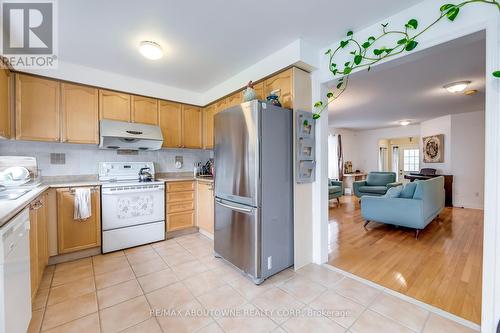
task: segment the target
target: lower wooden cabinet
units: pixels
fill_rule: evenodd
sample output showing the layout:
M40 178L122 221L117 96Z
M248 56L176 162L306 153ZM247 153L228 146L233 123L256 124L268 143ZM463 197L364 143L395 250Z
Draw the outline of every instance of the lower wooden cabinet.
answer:
M85 220L78 220L74 219L74 193L72 188L60 188L56 190L57 194L57 213L58 219L57 223L58 245L58 253L61 254L73 252L100 246L101 242L100 200L100 194L98 188L92 188L91 199L91 207L92 213L91 217Z
M194 181L180 181L178 182L169 182L166 186L166 192L167 232L179 230L195 226L195 190Z
M197 184L197 202L196 217L197 225L199 229L212 234L214 233L214 201L213 182L199 181Z
M48 263L48 240L47 221L48 217L47 202L47 193L41 195L30 204L30 267L31 289L31 295L33 300L36 295L44 270Z

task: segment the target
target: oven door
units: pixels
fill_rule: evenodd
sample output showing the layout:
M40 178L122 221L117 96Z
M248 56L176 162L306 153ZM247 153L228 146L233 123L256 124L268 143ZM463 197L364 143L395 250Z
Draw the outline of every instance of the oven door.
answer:
M103 230L111 230L119 228L161 221L164 221L165 215L164 184L153 184L149 185L140 185L108 187L103 187L101 192L102 202L102 226Z

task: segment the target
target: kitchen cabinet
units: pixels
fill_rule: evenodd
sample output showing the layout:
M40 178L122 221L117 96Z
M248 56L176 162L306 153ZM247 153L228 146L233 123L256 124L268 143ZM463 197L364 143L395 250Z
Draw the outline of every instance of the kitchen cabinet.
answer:
M173 102L163 101L159 101L159 125L162 131L163 139L163 147L170 148L178 148L182 147L182 104Z
M226 108L228 108L241 104L243 99L242 96L242 92L241 91L234 93L226 98Z
M214 145L214 117L216 109L216 104L211 104L203 109L203 148L208 149L212 149Z
M254 89L256 93L257 99L260 100L265 100L266 98L265 94L264 93L264 83L263 81L255 84L254 85Z
M140 96L132 96L132 121L136 123L141 123L153 125L158 125L158 100L153 98L149 98Z
M30 267L31 289L31 294L33 300L38 289L44 270L48 263L48 244L47 221L47 193L41 195L36 199L31 202L30 207Z
M188 105L184 105L182 115L183 113L182 124L182 137L183 147L188 148L202 148L202 119L201 108L193 106Z
M91 217L85 220L78 220L74 219L74 195L73 188L60 188L56 190L57 196L57 215L58 253L61 254L73 252L100 246L101 244L100 198L99 188L96 187L91 189Z
M202 181L198 181L197 186L196 219L198 228L201 230L213 235L214 231L214 201L213 182Z
M9 139L11 136L11 119L10 102L9 104L10 96L10 71L7 69L0 69L0 137Z
M16 74L16 139L21 140L56 141L60 141L60 82L22 74Z
M76 84L62 83L61 88L62 127L62 141L70 143L95 144L99 144L99 131L98 127L99 121L99 100L98 89Z
M195 188L194 181L176 181L166 183L166 196L167 218L167 232L180 230L195 226L195 203L194 198Z
M107 90L99 89L99 111L100 119L106 119L113 120L131 122L131 97L129 94L121 93Z
M264 96L269 96L274 90L278 96L281 103L283 107L288 108L293 108L293 96L292 92L293 84L293 68L290 68L271 77L265 80L264 81Z

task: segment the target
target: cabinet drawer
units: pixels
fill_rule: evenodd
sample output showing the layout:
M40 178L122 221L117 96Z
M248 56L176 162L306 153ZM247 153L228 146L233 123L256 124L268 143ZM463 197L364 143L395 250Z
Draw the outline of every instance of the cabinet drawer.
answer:
M183 212L187 211L194 210L194 201L185 201L183 202L176 202L167 204L167 214L174 213Z
M186 191L190 191L194 190L194 182L192 181L181 181L177 182L171 182L167 183L167 192L173 192Z
M194 191L187 191L183 192L178 192L168 193L167 191L166 198L167 203L177 202L188 201L193 201L194 199Z
M190 211L188 212L176 213L167 215L167 231L173 231L182 229L194 226L194 211Z

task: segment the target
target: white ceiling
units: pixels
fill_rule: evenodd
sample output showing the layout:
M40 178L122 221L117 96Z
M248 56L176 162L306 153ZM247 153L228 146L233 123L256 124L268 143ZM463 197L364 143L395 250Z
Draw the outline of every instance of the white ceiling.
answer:
M485 85L485 32L480 32L467 36L373 67L370 72L361 71L349 76L349 87L339 99L331 104L329 111L329 126L338 128L359 129L371 129L398 126L398 121L408 119L416 123L445 115L484 110L485 97L484 93ZM446 83L467 80L473 81L467 89L475 89L479 91L476 95L468 96L462 94L454 95L442 88Z
M355 2L335 0L298 1L280 0L222 0L196 1L152 0L145 1L127 0L58 0L59 20L59 61L90 67L196 92L204 92L299 38L318 48L342 37L348 29L359 30L421 1L419 0L360 0ZM140 40L152 40L160 43L166 52L164 58L155 62L143 58L136 49Z

